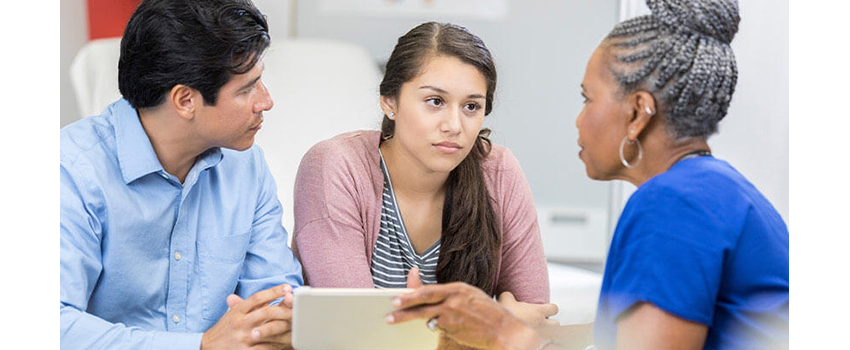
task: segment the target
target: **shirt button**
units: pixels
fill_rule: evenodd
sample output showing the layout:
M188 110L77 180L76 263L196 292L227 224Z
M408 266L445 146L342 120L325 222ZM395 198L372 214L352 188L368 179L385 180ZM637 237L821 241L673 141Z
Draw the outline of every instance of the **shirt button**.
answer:
M175 323L179 323L180 322L180 318L179 315L175 314L174 314L172 319L173 319L174 324Z
M182 259L182 255L179 251L177 252L176 252L174 256L175 260L180 261Z

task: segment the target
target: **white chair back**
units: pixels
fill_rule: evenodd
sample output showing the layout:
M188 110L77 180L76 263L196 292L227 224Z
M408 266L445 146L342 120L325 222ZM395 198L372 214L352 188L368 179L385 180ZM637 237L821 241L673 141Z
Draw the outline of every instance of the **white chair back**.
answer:
M270 48L264 57L265 67L263 79L275 101L273 109L265 113L263 129L257 134L256 141L264 150L272 173L277 181L279 198L284 206L284 226L289 230L294 229L292 208L295 176L301 159L308 149L318 142L344 132L361 129L379 129L382 115L379 106L379 88L381 74L376 64L363 47L335 41L313 40L279 41Z
M91 41L82 47L75 57L70 67L70 79L76 95L79 112L78 118L100 114L105 107L121 97L118 87L118 62L120 51L120 38L110 38Z

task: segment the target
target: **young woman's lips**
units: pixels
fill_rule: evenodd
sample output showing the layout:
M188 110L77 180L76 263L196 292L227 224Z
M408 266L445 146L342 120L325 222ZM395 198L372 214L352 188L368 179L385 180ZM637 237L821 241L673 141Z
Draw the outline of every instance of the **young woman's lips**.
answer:
M456 143L452 142L442 142L440 143L434 144L435 147L441 151L447 153L453 153L459 151L462 147Z

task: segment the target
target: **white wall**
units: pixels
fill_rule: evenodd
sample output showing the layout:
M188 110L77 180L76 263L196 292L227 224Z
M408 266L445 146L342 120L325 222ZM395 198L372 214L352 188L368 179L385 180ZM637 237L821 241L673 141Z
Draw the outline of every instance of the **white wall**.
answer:
M88 31L86 9L86 0L62 0L60 3L60 128L80 118L77 107L76 98L70 82L69 73L69 67L76 53L88 40Z
M294 11L296 7L297 0L253 0L253 2L258 9L265 14L269 25L269 33L273 41L283 40L287 38L294 37L295 33L295 22L293 21Z
M789 221L789 9L789 0L746 0L739 2L741 17L739 31L731 45L736 55L739 72L737 87L727 116L720 124L718 134L708 141L717 156L728 161L750 180L768 198L785 220Z

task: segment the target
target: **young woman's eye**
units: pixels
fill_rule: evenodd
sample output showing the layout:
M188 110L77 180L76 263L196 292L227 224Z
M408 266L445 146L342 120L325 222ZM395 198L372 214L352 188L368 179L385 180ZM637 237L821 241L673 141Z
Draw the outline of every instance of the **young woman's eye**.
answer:
M583 103L586 104L588 101L589 103L589 98L583 93L581 93L581 95L583 99Z
M480 109L480 105L476 103L469 103L464 106L464 107L467 111L471 112L475 112Z
M438 107L442 106L443 102L442 99L438 98L431 98L425 101L430 105L434 107Z

